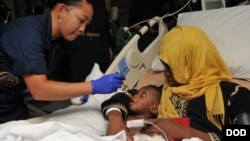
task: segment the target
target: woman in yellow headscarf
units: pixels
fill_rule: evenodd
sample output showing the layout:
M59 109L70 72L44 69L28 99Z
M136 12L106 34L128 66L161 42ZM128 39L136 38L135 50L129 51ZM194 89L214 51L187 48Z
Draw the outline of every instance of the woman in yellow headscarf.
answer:
M221 140L222 126L226 124L232 124L236 116L242 113L250 113L250 92L245 88L231 82L232 76L225 63L214 45L202 30L198 27L184 26L177 26L167 33L163 38L159 51L159 58L165 67L166 84L164 85L161 102L159 108L159 112L158 119L152 121L164 130L168 136L176 139L180 139L192 137L198 137L204 140ZM168 120L170 118L179 118L182 117L188 117L190 120L190 125L192 128L177 125ZM148 129L147 132L151 132L153 130Z
M147 126L143 128L143 132L150 134L156 133L161 134L159 128L163 130L170 141L178 141L186 138L197 137L205 141L220 141L222 136L222 131L223 125L238 124L250 124L250 91L246 88L231 82L232 76L225 63L214 45L202 30L198 27L184 26L176 26L163 36L159 52L159 58L164 66L165 70L166 82L163 88L161 100L158 110L158 119L147 119L160 128L152 126ZM129 107L123 106L123 108L119 108L109 113L109 122L117 123L112 129L112 133L117 133L122 130L128 131L125 124L124 126L123 119L126 119L125 112ZM113 102L122 107L124 100L120 97L114 100ZM185 124L177 124L176 120L180 122ZM185 120L189 118L189 122Z

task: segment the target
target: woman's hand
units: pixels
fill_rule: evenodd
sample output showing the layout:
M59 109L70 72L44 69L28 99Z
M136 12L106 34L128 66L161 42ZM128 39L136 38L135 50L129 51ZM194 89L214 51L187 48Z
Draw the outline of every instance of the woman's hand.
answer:
M188 137L188 133L186 127L170 119L151 119L147 121L149 121L153 123L161 129L163 130L167 137L171 140L176 139L174 140L182 139ZM147 127L143 128L142 132L144 132L150 135L156 134L160 134L164 137L163 133L160 130L153 126L145 126Z
M165 119L159 118L161 119L153 119L147 120L153 123L161 129L163 130L169 140L171 141L175 140L176 141L184 139L188 139L192 137L197 137L205 141L210 141L210 138L208 134L204 132L197 130L193 128L182 125L171 119ZM148 126L144 128L143 128L142 132L146 133L150 135L157 134L159 134L164 135L158 129L153 126Z

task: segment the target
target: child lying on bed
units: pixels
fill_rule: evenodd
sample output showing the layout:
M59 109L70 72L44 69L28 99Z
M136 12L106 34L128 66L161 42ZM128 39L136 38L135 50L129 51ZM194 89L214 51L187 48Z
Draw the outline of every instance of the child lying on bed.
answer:
M132 89L125 92L120 92L114 95L109 99L103 102L101 106L102 107L102 111L105 117L108 119L112 118L112 116L109 116L109 107L114 107L110 110L118 109L122 109L121 111L119 110L122 114L124 118L124 121L110 122L108 123L107 128L106 135L113 135L115 134L112 129L114 129L112 128L120 125L116 123L118 122L125 122L136 119L152 119L157 117L158 115L158 106L160 102L162 90L162 86L148 85L143 87L142 87L138 90L136 89ZM143 128L128 128L124 127L126 132L130 136L126 135L128 140L132 140L132 136L133 136L133 140L149 140L151 141L156 140L158 141L165 140L163 137L159 136L150 137L146 135L140 134L140 131ZM189 125L190 124L185 121L187 120L172 119L174 120L185 125ZM127 110L126 107L130 107Z
M147 119L156 118L158 114L158 106L160 102L161 95L161 91L162 87L160 85L159 87L154 85L148 85L143 87L138 90L136 89L132 89L125 92L119 92L111 97L111 98L103 102L101 106L102 107L102 111L106 118L108 119L113 118L109 116L109 111L111 110L108 110L111 106L113 110L115 106L116 107L122 109L121 112L124 118L124 121L118 121L120 122L124 122L129 120L138 119ZM109 122L107 128L106 135L112 135L114 134L111 129L115 126L119 126L120 125L116 123L118 122ZM131 128L126 130L128 131L130 135L131 133L131 137L141 129L139 128ZM120 104L116 104L118 100ZM126 107L130 107L127 110Z

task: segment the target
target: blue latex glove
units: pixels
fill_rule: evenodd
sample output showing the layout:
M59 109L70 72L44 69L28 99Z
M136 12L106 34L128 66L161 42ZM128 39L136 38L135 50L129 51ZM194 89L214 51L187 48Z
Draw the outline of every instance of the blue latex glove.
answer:
M120 88L122 86L123 82L124 79L125 81L125 76L121 73L114 73L116 74L111 74L105 75L100 78L96 80L93 80L91 81L92 85L92 94L101 93L99 94L111 93L117 91L117 88Z
M88 101L89 95L86 95L82 97L82 104L84 104Z

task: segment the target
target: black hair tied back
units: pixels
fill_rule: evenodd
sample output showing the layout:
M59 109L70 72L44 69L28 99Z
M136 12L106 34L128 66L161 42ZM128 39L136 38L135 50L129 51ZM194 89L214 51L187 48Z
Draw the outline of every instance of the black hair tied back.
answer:
M85 1L83 0L49 0L49 4L48 4L51 10L57 3L62 3L66 5L73 6L77 6L80 2ZM92 4L92 0L85 0L86 1L91 4Z

